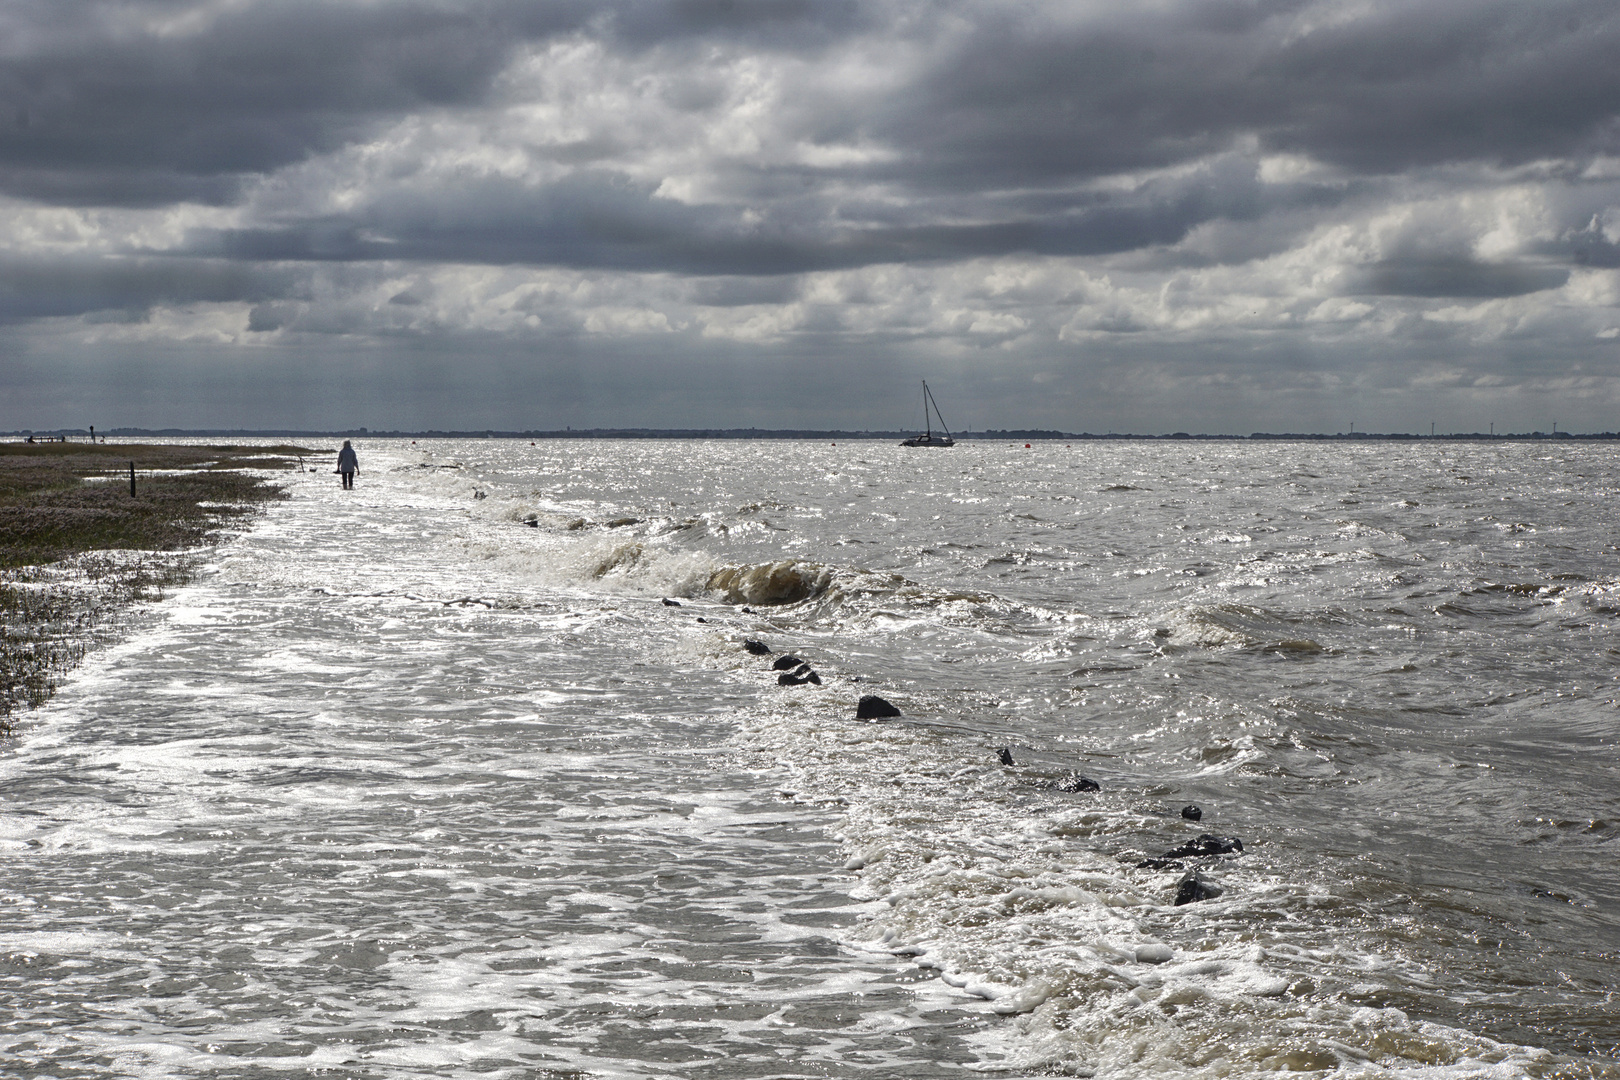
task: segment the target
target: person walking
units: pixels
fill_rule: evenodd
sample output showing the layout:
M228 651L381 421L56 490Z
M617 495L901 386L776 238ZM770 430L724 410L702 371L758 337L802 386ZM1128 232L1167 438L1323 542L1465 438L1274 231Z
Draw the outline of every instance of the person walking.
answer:
M355 475L358 471L358 464L357 455L349 440L345 440L338 455L337 468L342 480L343 489L352 489Z

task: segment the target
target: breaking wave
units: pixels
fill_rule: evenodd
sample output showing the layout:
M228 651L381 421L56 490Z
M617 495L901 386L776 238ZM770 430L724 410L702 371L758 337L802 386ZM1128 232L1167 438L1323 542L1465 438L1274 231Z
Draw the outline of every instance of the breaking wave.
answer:
M820 564L790 560L769 563L723 567L709 576L706 588L728 603L770 606L794 604L824 596L835 586L836 574L831 568Z

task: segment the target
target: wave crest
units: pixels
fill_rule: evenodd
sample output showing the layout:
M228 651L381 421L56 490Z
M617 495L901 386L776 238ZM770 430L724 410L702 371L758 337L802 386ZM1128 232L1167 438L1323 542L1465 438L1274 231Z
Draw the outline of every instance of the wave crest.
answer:
M1208 606L1197 606L1184 610L1172 622L1170 641L1176 644L1217 648L1226 647L1255 648L1284 655L1307 656L1328 651L1317 641L1298 632L1303 619L1251 605L1219 604Z
M645 551L644 546L637 541L609 546L605 551L598 551L587 568L587 572L591 578L601 579L615 572L628 572L642 562Z
M709 576L707 586L710 591L718 594L728 603L777 606L797 603L825 595L833 585L834 575L830 568L820 564L795 560L783 560L769 563L723 567Z

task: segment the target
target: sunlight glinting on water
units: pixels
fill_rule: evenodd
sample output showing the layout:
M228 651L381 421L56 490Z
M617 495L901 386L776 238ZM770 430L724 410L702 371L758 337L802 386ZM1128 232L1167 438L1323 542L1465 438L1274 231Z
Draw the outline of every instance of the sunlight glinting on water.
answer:
M364 442L356 491L322 471L283 476L293 497L215 553L199 581L149 608L0 750L1 1055L23 1076L669 1076L1249 1075L1286 1068L1434 1076L1619 1075L1610 985L1617 950L1614 551L1603 522L1620 474L1607 446L962 444L947 451L858 442ZM810 662L822 683L786 687L746 638ZM1242 840L1242 853L1151 861L1205 833ZM901 706L897 721L856 723L855 701L874 692ZM1187 870L1199 869L1220 895L1176 906Z

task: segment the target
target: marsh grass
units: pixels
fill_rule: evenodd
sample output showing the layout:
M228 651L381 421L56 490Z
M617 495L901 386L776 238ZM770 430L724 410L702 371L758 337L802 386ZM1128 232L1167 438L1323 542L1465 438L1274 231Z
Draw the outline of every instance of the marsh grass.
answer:
M188 581L199 561L195 552L244 524L268 501L286 497L280 488L245 470L288 469L294 457L313 453L293 446L274 448L0 443L0 733L6 733L17 708L36 708L50 698L59 683L97 644L116 635L120 614L137 601L153 599ZM136 495L130 497L129 463L136 468Z

